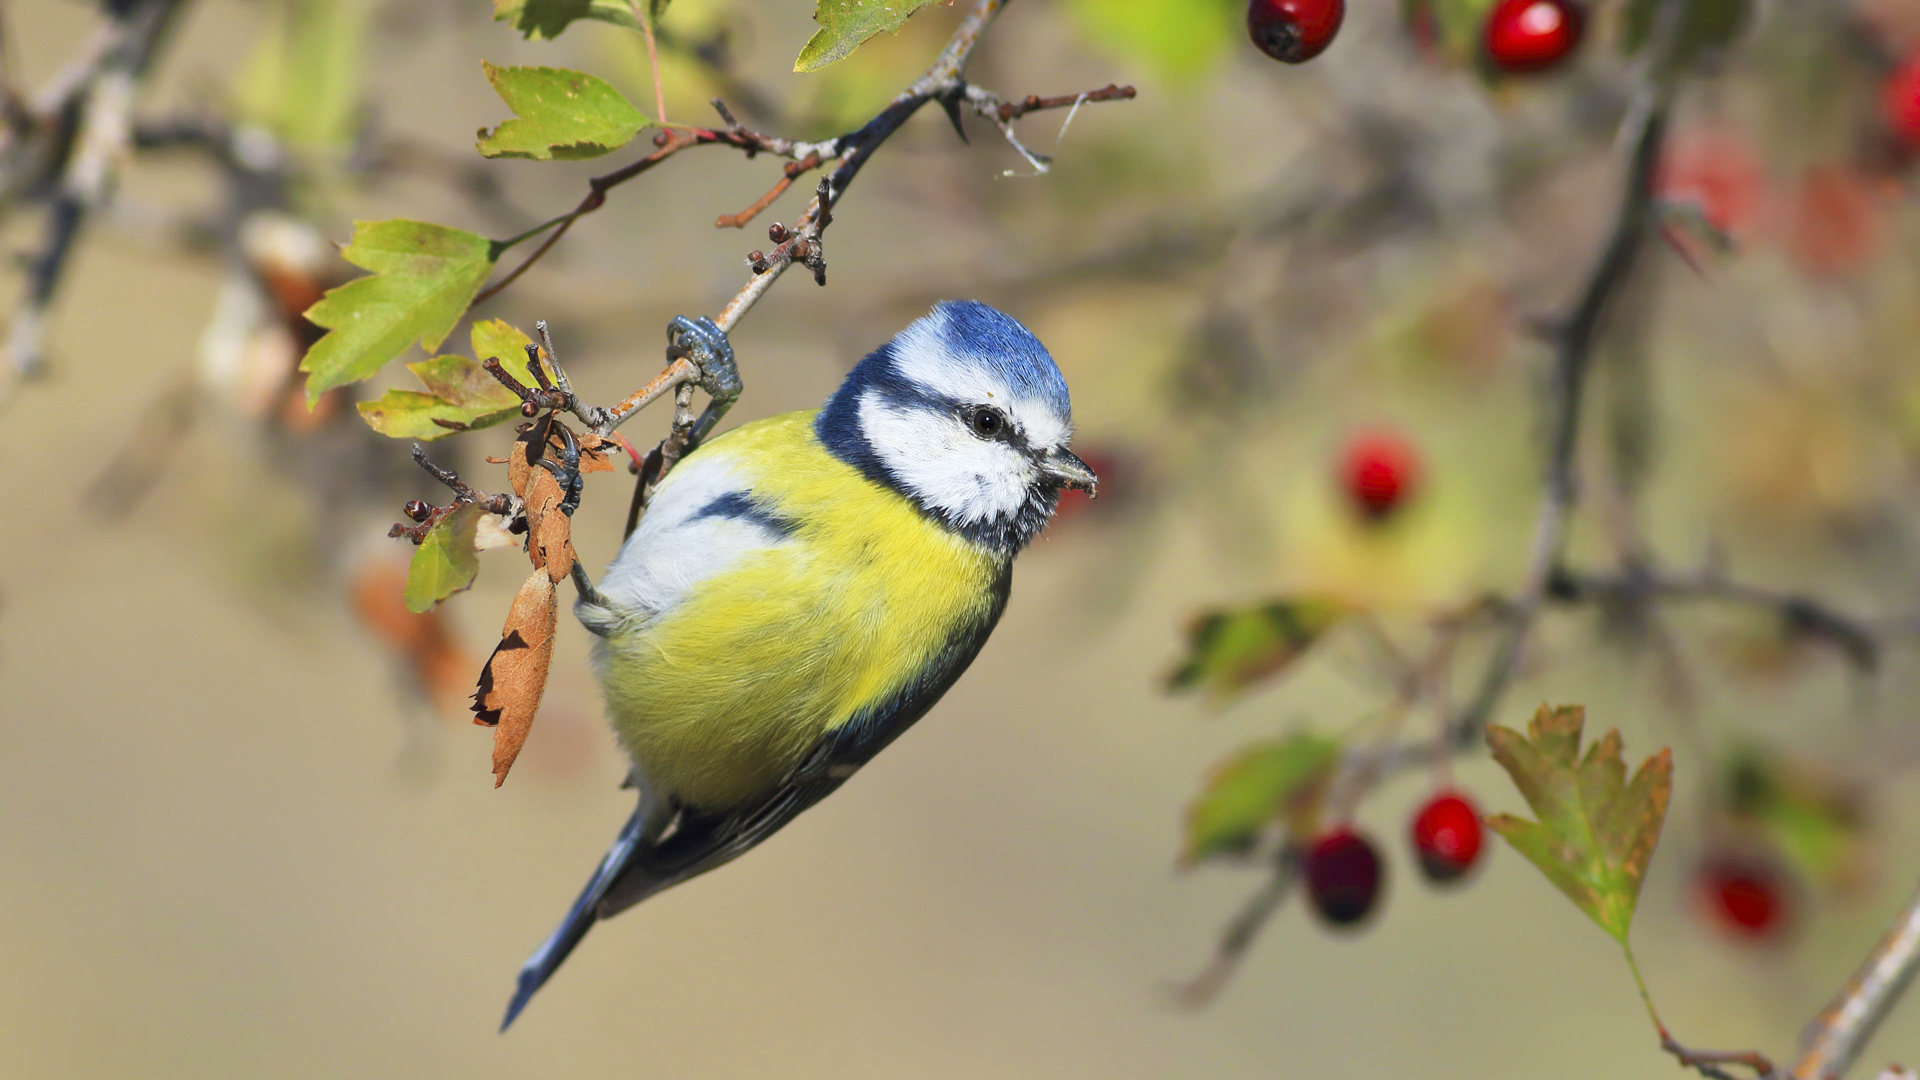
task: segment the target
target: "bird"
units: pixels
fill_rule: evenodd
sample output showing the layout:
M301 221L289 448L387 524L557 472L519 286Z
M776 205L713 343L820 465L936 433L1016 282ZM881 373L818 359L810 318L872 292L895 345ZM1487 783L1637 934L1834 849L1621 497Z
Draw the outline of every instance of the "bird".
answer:
M650 505L595 589L583 589L574 614L595 637L591 654L613 730L630 759L639 804L559 926L524 965L502 1023L504 1032L597 921L738 857L831 793L930 709L970 666L1008 605L1013 560L1045 526L1065 488L1095 493L1097 476L1069 447L1074 428L1068 386L1047 349L1016 319L977 301L944 301L857 363L822 408L776 415L745 424L700 445L661 481Z

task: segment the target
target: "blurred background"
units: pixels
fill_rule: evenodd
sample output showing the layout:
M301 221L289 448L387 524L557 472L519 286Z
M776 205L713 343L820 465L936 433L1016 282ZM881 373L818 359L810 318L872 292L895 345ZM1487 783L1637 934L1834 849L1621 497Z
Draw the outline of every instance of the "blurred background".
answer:
M1357 811L1388 860L1382 907L1360 933L1328 931L1294 898L1206 1008L1175 1000L1264 873L1230 858L1180 870L1184 812L1217 761L1286 731L1365 732L1392 694L1367 635L1334 630L1283 672L1219 699L1166 691L1197 612L1312 594L1364 611L1409 652L1426 648L1436 616L1520 581L1540 488L1542 339L1589 274L1620 197L1619 128L1642 62L1623 52L1620 0L1593 7L1584 43L1549 73L1506 79L1475 53L1486 5L1356 0L1328 54L1299 68L1262 56L1228 0L1018 0L989 32L969 76L1010 99L1131 82L1139 99L1024 119L1021 137L1056 163L1041 177L988 125L970 121L968 146L930 109L880 151L834 217L825 290L794 274L732 334L747 388L730 421L818 405L855 361L940 297L986 299L1031 325L1065 370L1101 498L1070 505L1019 564L1010 612L968 676L875 766L752 856L600 926L507 1037L494 1034L516 970L564 911L632 805L586 666L586 634L564 617L547 701L511 783L492 789L489 739L461 709L523 570L514 552L485 554L477 586L423 619L398 604L410 547L384 536L404 500L440 493L340 398L308 415L290 371L314 333L296 314L353 272L333 254L359 218L413 217L504 237L565 209L642 144L596 162L481 161L469 134L507 116L479 61L594 71L647 109L654 97L639 37L595 22L528 43L473 0L193 0L179 12L136 93L134 147L81 235L47 315L41 376L10 388L0 438L0 970L0 1076L1344 1077L1441 1071L1598 1078L1669 1069L1611 941L1497 840L1464 888L1426 888L1407 842L1407 818L1444 781L1415 769L1386 781ZM1540 701L1586 703L1590 729L1622 728L1631 761L1671 744L1677 793L1634 928L1637 955L1667 1025L1688 1044L1790 1053L1800 1027L1840 984L1920 876L1920 736L1911 707L1920 616L1920 214L1894 86L1920 35L1914 0L1761 0L1687 63L1658 180L1658 223L1600 349L1579 458L1589 480L1572 556L1600 568L1637 548L1881 621L1875 672L1756 606L1548 610L1494 721L1519 727ZM740 288L767 223L798 218L806 183L741 233L711 226L766 191L778 165L707 149L630 183L479 317L546 321L583 397L610 403L658 372L667 319L715 311ZM676 0L661 29L668 116L706 125L719 94L754 128L815 138L856 127L928 65L963 12L937 5L818 75L788 71L814 26L802 0ZM6 2L6 81L30 95L84 55L109 17L81 0ZM596 568L615 551L628 498L625 473L590 478L575 543ZM44 242L43 190L10 174L3 239L24 261ZM1476 751L1449 773L1488 810L1524 809L1506 776ZM1861 1068L1920 1056L1920 1003L1897 1009ZM435 444L473 477L511 441L504 427ZM1381 513L1354 477L1386 466L1403 489ZM1469 686L1487 649L1464 641L1455 680ZM624 432L644 448L666 421L649 412ZM1757 774L1778 813L1742 814ZM396 364L359 395L412 383ZM1751 884L1730 903L1729 859Z

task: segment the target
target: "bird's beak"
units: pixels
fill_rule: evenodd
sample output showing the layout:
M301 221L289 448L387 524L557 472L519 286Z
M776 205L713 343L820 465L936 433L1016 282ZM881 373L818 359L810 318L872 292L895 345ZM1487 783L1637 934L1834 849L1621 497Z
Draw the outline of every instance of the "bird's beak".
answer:
M1038 461L1041 472L1050 480L1064 488L1077 488L1085 491L1091 496L1095 495L1098 477L1087 464L1063 446L1049 451Z

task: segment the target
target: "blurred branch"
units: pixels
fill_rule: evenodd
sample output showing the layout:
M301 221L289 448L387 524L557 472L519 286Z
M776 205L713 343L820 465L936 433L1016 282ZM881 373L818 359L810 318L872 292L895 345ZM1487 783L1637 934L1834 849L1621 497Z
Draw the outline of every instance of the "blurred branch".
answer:
M1300 855L1290 844L1282 848L1276 859L1273 872L1260 890L1254 893L1222 934L1213 956L1198 974L1172 988L1173 1001L1185 1008L1200 1008L1211 1002L1232 976L1266 924L1284 903L1298 880L1300 872Z
M0 373L0 405L19 382L40 372L44 365L44 320L85 219L106 199L117 164L132 144L131 112L139 79L146 72L169 25L186 0L138 0L121 10L92 61L71 69L47 89L58 92L37 101L35 111L43 117L72 110L79 117L57 169L61 180L48 210L44 241L29 267L24 298L13 314L7 342L7 369Z
M1666 576L1642 562L1611 575L1582 572L1562 567L1552 571L1544 597L1551 602L1577 604L1591 601L1606 605L1640 605L1659 600L1711 600L1774 611L1789 632L1825 639L1835 645L1854 666L1869 673L1878 667L1884 630L1872 622L1838 610L1826 602L1804 595L1764 588L1726 579L1719 570L1710 568L1688 577Z
M1544 488L1526 572L1510 610L1508 627L1471 698L1450 724L1450 735L1457 747L1477 746L1487 722L1513 678L1554 570L1563 554L1567 521L1579 497L1575 458L1585 386L1608 307L1626 281L1653 220L1654 179L1666 130L1668 94L1656 84L1626 117L1622 141L1631 145L1622 195L1609 240L1568 317L1554 332L1556 348L1551 378Z
M1792 1072L1793 1080L1836 1080L1849 1069L1920 968L1920 893L1915 893L1862 964L1825 1009L1812 1022L1802 1037L1803 1055Z

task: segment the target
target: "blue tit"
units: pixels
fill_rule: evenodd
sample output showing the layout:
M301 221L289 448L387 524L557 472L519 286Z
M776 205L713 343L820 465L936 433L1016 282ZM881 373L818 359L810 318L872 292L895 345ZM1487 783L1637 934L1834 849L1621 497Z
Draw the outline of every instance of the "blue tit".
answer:
M1016 320L978 302L944 302L858 363L821 410L782 414L744 425L700 447L669 474L596 590L583 593L575 614L596 637L594 659L614 731L632 760L638 807L559 927L522 968L503 1031L596 922L743 854L830 793L929 710L975 658L1008 603L1012 560L1046 524L1064 487L1093 491L1097 477L1068 447L1072 429L1069 389L1045 347Z

